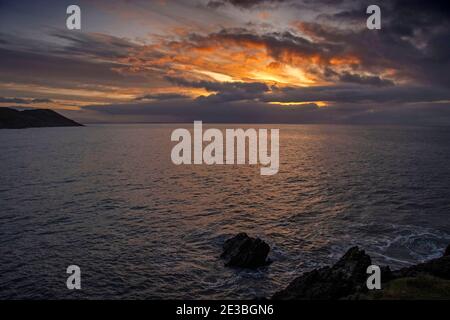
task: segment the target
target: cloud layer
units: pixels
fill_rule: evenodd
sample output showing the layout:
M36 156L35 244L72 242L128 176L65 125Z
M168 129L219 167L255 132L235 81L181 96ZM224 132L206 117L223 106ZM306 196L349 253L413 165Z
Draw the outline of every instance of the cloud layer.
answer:
M311 123L373 123L450 124L450 50L448 44L450 33L449 4L445 1L432 2L393 0L382 4L382 30L368 30L365 25L368 1L325 0L309 1L254 0L250 1L199 1L192 5L181 1L153 3L143 2L99 1L81 3L84 12L88 11L87 30L71 32L56 24L34 30L41 36L32 40L26 30L17 30L5 16L0 35L0 106L31 105L70 109L73 116L84 121L122 122L165 121L260 122ZM5 1L0 18L8 11L19 21L26 7L17 8L13 2ZM113 24L126 16L132 26ZM143 30L149 30L143 38Z

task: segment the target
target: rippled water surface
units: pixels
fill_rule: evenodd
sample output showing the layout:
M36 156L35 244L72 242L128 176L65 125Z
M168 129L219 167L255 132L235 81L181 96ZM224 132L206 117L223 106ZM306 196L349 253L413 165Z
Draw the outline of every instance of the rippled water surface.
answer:
M274 176L260 176L258 167L251 166L174 166L170 159L172 129L182 125L124 125L120 126L93 126L81 128L50 128L0 131L0 298L125 298L136 299L173 298L250 298L269 295L288 284L295 275L312 268L334 262L349 246L358 245L370 253L376 263L390 265L396 268L437 256L450 241L450 129L444 128L326 126L280 126L280 172ZM219 257L223 241L241 230L262 238L271 245L272 265L255 271L225 268ZM80 265L82 272L82 291L73 292L66 289L66 267L72 264Z

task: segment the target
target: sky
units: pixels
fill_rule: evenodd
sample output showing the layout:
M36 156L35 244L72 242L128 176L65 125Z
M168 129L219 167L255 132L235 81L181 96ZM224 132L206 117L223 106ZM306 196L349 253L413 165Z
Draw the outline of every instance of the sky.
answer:
M51 108L83 123L189 122L193 121L243 123L314 123L361 124L450 125L450 1L390 0L378 1L381 12L381 30L368 30L366 8L377 1L349 0L100 0L63 1L49 0L20 1L0 0L0 107L29 108ZM66 25L66 7L76 3L81 9L81 30L67 30Z

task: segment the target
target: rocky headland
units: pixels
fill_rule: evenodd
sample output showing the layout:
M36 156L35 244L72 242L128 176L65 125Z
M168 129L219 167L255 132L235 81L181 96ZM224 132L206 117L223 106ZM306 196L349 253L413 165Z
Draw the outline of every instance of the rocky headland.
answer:
M48 109L34 109L19 111L11 108L1 107L0 110L0 129L17 129L39 127L58 127L83 126L82 125L72 120L67 118L52 110Z
M367 286L367 279L371 275L367 273L367 268L372 265L371 257L358 247L352 247L333 265L315 269L300 275L291 281L284 289L277 292L271 298L275 300L336 300L345 299L360 300L387 299L391 300L422 299L427 300L450 299L450 244L441 257L397 270L392 270L387 266L380 266L381 282L381 289L369 290ZM252 238L243 232L225 242L221 258L225 259L225 266L247 268L254 269L266 265L271 262L267 258L270 249L269 245L259 238Z

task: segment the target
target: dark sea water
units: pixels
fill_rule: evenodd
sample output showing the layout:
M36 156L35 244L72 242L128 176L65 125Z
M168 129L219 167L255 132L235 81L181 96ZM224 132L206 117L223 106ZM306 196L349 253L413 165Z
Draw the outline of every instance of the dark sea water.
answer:
M182 125L125 125L121 126L91 126L83 128L50 128L0 131L0 299L114 298L145 299L166 298L250 298L270 295L302 272L335 262L350 246L359 245L371 255L375 263L400 267L439 256L450 241L450 128L329 126L264 126L280 129L280 172L274 176L261 176L256 166L174 166L170 159L172 129ZM254 271L225 268L219 257L224 239L243 231L266 240L273 247L270 256L274 261L270 266ZM66 267L73 264L81 266L83 290L76 292L66 289Z

